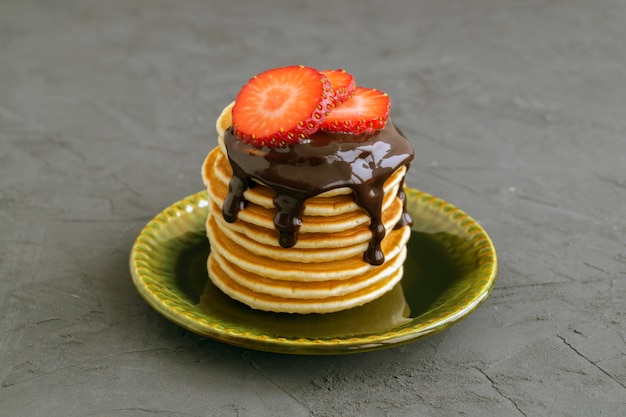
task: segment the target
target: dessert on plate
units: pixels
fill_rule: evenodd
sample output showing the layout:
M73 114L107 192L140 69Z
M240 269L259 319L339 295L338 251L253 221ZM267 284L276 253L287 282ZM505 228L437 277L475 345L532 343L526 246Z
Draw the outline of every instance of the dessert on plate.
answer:
M206 225L211 251L207 263L210 280L225 294L255 309L289 313L326 313L349 309L370 302L391 290L401 280L411 220L405 209L404 178L413 156L413 150L409 142L393 124L389 117L390 101L386 94L377 90L357 86L352 75L342 70L319 71L311 67L294 66L268 70L254 77L241 89L234 102L225 107L217 121L218 145L209 152L201 169L211 206Z

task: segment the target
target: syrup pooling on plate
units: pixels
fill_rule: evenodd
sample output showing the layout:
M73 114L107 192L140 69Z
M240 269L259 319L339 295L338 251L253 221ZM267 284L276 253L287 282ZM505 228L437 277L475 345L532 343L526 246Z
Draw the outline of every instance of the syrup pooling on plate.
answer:
M372 235L368 248L364 254L364 260L374 266L384 263L384 255L379 246L385 235L385 229L382 223L382 203L384 195L383 184L400 168L409 165L413 157L413 147L389 119L384 128L374 133L358 135L318 131L303 142L280 148L253 148L240 141L233 135L232 128L226 131L224 137L228 158L233 170L233 175L229 185L229 192L222 209L224 218L231 223L235 221L238 213L247 204L243 195L248 188L254 187L257 181L272 189L274 193L273 201L276 208L274 224L279 233L279 244L286 249L295 245L306 200L329 190L346 187L353 191L355 202L369 215ZM406 211L403 186L399 186L398 196L403 203L403 215L397 227L411 224L412 220Z

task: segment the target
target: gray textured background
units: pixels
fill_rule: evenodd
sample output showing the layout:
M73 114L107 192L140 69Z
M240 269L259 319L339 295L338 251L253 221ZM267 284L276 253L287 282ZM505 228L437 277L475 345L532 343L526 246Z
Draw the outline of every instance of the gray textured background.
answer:
M626 1L581 1L514 0L342 2L320 1L1 1L0 9L0 416L375 416L619 416L626 410ZM143 302L132 286L126 262L132 242L147 221L167 205L202 188L199 166L214 141L214 119L249 77L270 67L299 63L322 68L343 67L355 74L360 84L385 90L392 97L392 115L418 151L407 182L464 208L488 230L500 254L500 275L492 296L470 318L433 337L390 350L350 356L296 357L246 350L203 339L170 324Z

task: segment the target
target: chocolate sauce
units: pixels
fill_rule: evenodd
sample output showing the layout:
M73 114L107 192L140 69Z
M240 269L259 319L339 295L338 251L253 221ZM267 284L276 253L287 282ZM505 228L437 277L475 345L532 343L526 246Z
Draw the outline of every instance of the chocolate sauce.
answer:
M257 180L273 190L276 210L274 224L279 233L279 244L288 249L296 244L306 199L310 198L329 190L348 186L353 190L355 202L369 214L372 237L364 254L364 260L373 265L380 265L385 261L380 245L386 233L382 221L383 185L402 166L408 166L413 157L413 150L409 142L389 119L386 126L376 133L358 135L318 132L302 143L280 148L254 148L236 139L231 128L225 132L224 139L233 173L229 186L229 191L223 206L223 216L229 222L234 222L239 211L245 208L246 202L242 194L248 189L255 186ZM397 194L403 204L403 214L396 227L413 224L406 210L404 190L401 183Z

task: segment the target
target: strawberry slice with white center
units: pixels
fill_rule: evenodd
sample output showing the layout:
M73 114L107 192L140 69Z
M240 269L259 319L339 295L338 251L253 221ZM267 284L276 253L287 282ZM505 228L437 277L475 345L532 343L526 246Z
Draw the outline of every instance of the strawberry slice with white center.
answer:
M321 129L332 132L338 132L354 134L358 134L373 133L383 128L388 118L390 109L390 100L387 94L378 90L359 87L358 86L353 96L341 104L332 109L326 120L322 124Z
M258 148L265 146L272 147L282 147L299 142L318 130L332 107L333 92L330 81L316 69L302 66L289 66L266 71L252 78L238 93L232 112L232 121L234 134L240 140Z
M356 89L356 84L353 76L341 68L335 70L327 70L321 71L329 80L333 89L334 95L333 104L338 105L351 97L354 93Z

